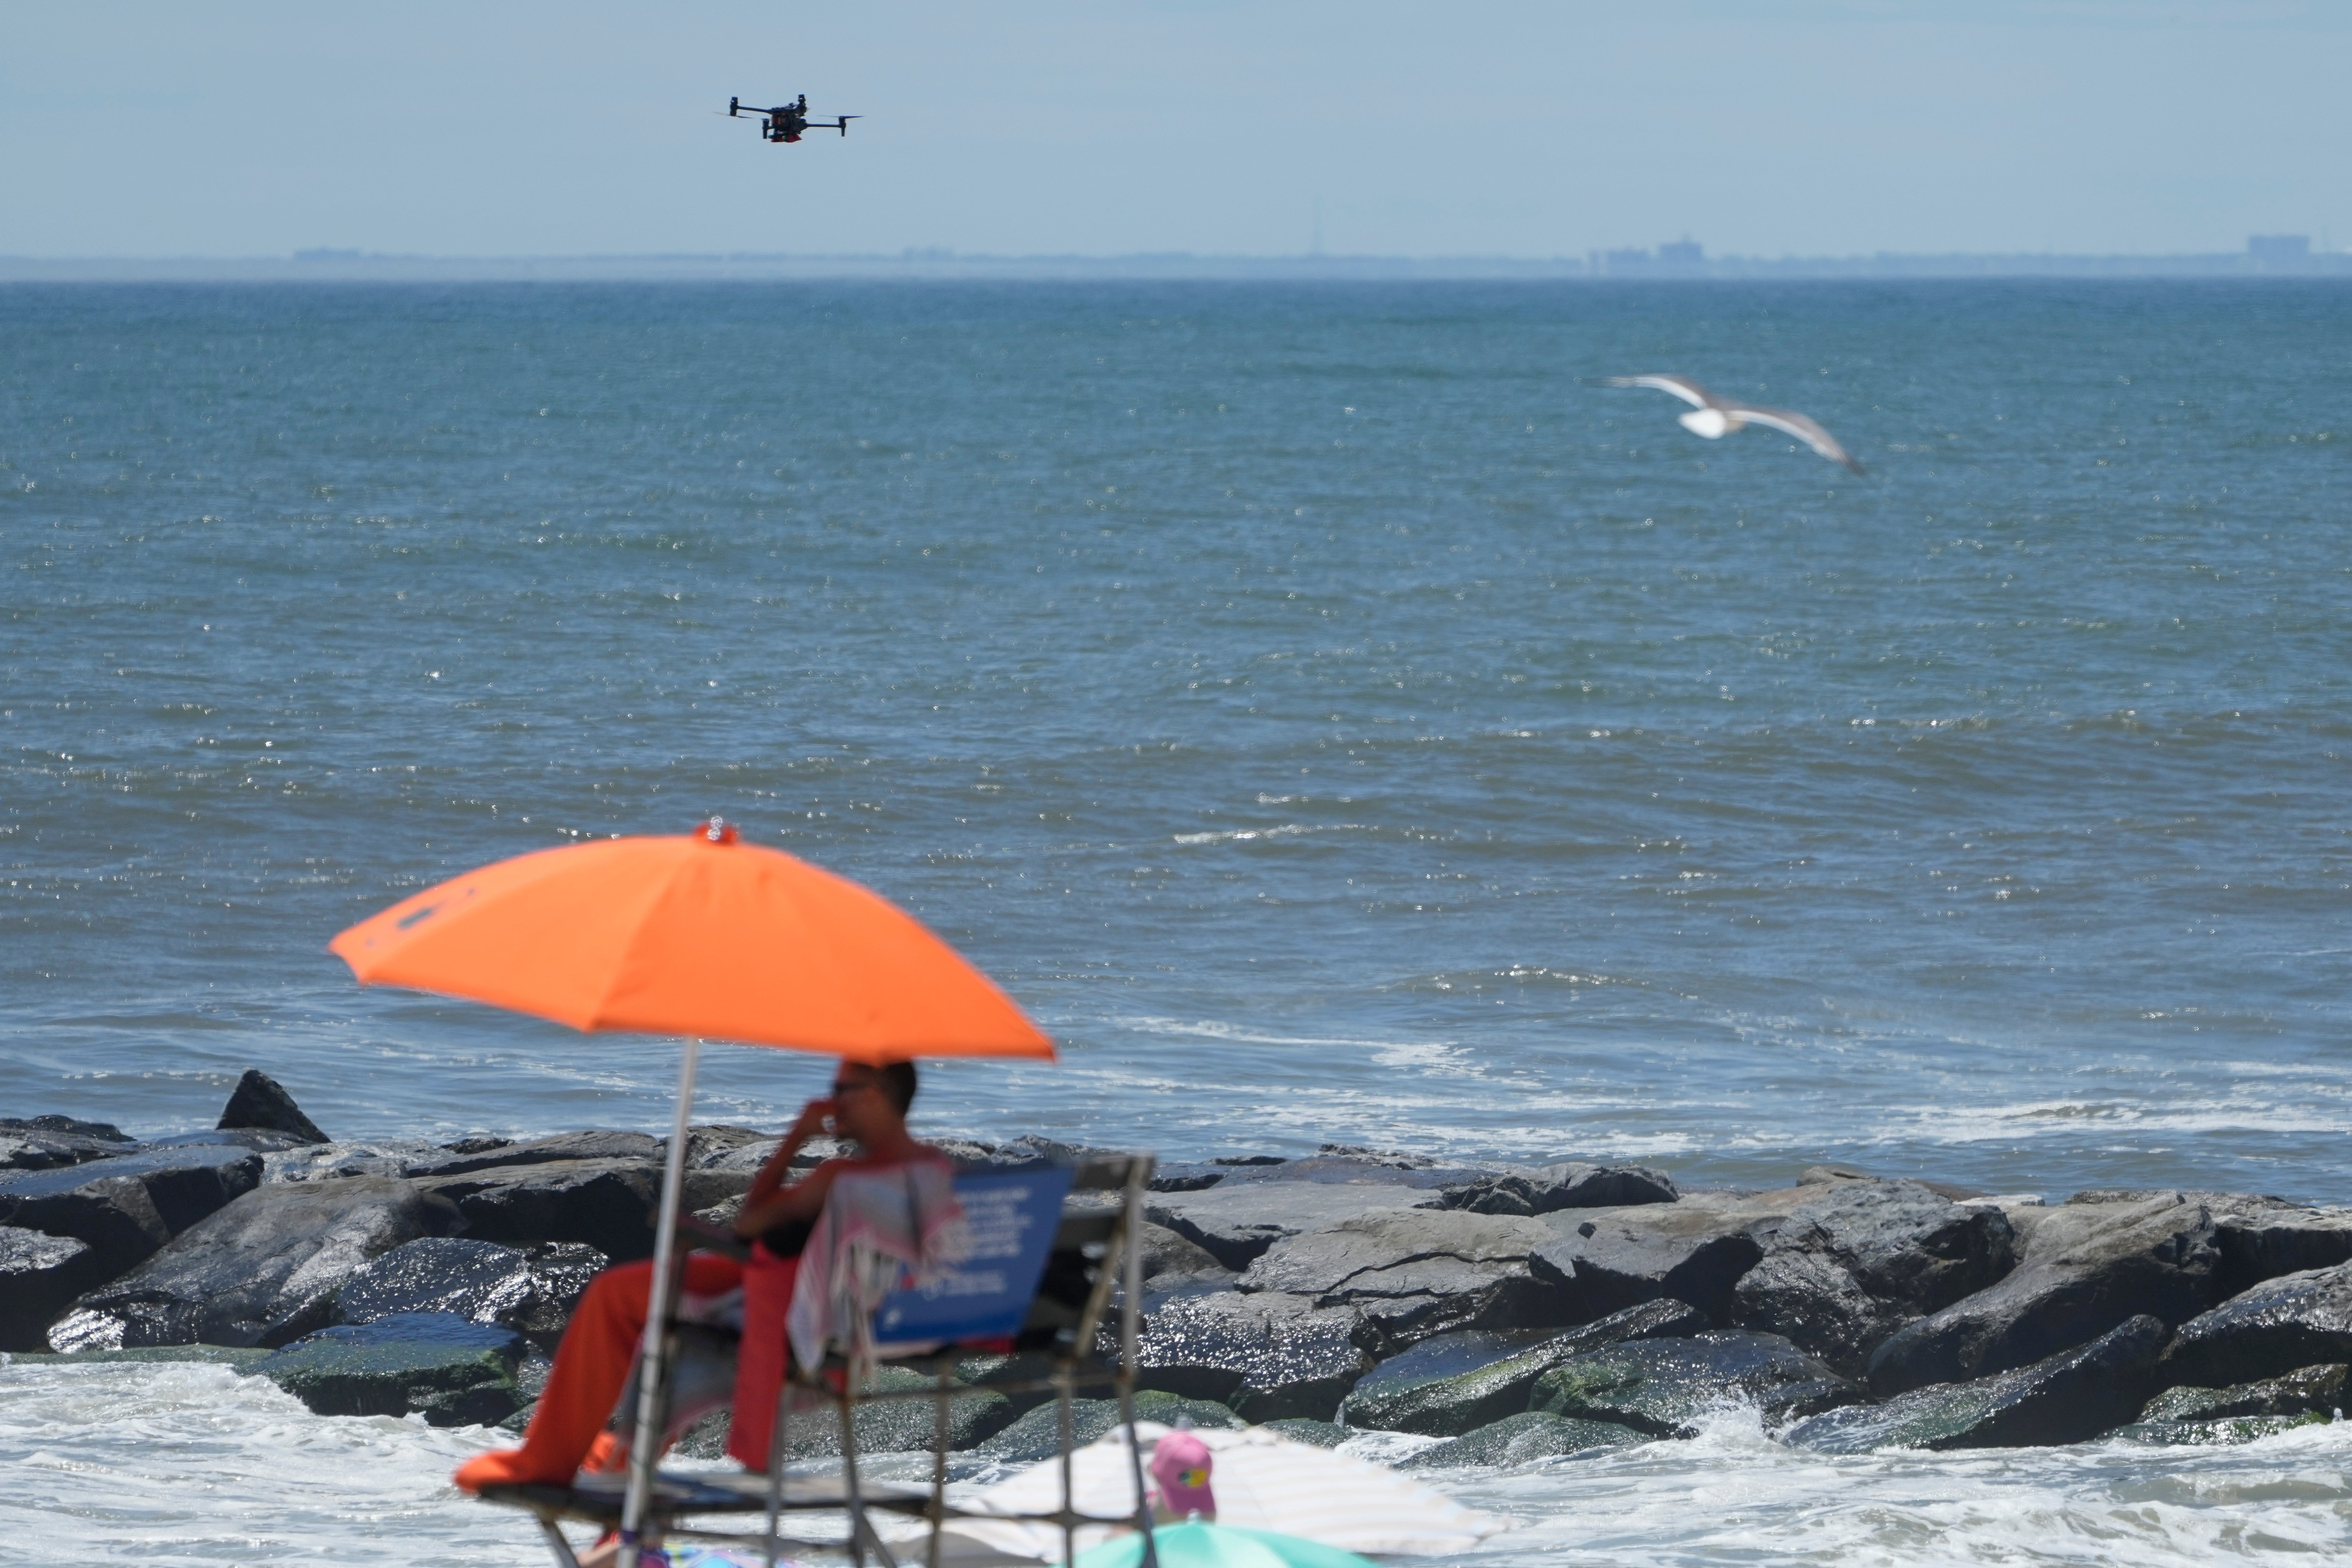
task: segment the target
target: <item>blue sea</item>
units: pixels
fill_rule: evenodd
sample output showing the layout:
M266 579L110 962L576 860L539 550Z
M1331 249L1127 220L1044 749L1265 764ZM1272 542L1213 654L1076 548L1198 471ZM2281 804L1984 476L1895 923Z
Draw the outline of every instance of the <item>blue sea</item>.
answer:
M354 984L326 941L402 895L485 861L593 836L682 832L709 815L885 892L992 973L1061 1044L1060 1065L951 1064L928 1074L919 1126L993 1140L1030 1132L1193 1157L1355 1143L1469 1158L1634 1158L1693 1184L1779 1184L1822 1160L2018 1193L2161 1184L2352 1198L2352 287L2279 282L8 286L0 304L0 1114L72 1113L151 1134L209 1125L240 1071L261 1067L339 1137L666 1125L677 1048ZM1548 1521L1516 1551L1551 1561L1839 1561L2174 1562L2347 1548L2352 1447L2331 1428L2228 1458L2079 1454L1825 1462L1728 1434L1706 1470L1688 1446L1484 1482L1491 1505ZM207 1369L78 1368L100 1422L0 1448L59 1457L58 1476L177 1476L173 1422L234 1407ZM1678 429L1672 398L1588 380L1659 369L1820 418L1867 468L1855 477L1765 428L1709 443ZM728 1047L706 1055L702 1117L776 1126L825 1079L823 1060ZM284 1518L185 1561L310 1561L352 1542ZM1595 1549L1571 1524L1604 1493L1647 1524ZM1693 1523L1712 1475L1753 1504L1748 1526ZM89 1538L159 1563L157 1537L91 1525ZM288 1404L257 1431L343 1431Z

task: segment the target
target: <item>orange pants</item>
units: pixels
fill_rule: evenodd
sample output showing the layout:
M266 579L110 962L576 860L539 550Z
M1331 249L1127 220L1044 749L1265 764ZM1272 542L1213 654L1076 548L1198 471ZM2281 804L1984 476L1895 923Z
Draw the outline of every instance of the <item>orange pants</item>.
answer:
M470 1490L497 1481L567 1485L609 1423L640 1344L649 1308L653 1267L649 1259L601 1271L584 1292L557 1351L548 1381L520 1449L478 1454L457 1473L457 1485ZM772 1415L786 1364L783 1327L798 1259L778 1258L757 1246L749 1265L715 1254L694 1252L686 1260L684 1288L689 1295L720 1295L740 1285L745 1289L745 1333L738 1364L734 1422L728 1451L751 1468L765 1470Z

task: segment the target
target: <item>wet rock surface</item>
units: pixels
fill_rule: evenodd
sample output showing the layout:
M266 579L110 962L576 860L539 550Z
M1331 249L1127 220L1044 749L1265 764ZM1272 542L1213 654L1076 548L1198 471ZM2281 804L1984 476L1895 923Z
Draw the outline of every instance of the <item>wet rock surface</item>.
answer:
M1525 1411L1486 1425L1468 1433L1421 1450L1400 1462L1400 1468L1443 1468L1475 1466L1503 1468L1624 1447L1652 1440L1651 1436L1619 1424L1565 1417L1542 1411Z
M418 1188L453 1203L466 1222L464 1234L474 1238L515 1244L565 1240L593 1247L619 1262L651 1257L655 1239L650 1215L660 1192L662 1171L656 1163L587 1159L563 1159L516 1165L497 1165L456 1174L433 1174L417 1179ZM689 1194L688 1208L703 1208Z
M192 1342L278 1345L327 1324L342 1284L372 1258L424 1235L452 1228L455 1216L412 1184L378 1178L353 1178L335 1183L279 1184L257 1188L183 1233L134 1271L86 1295L49 1331L49 1342L58 1350L104 1349Z
M1236 1281L1243 1292L1275 1291L1308 1298L1319 1307L1352 1307L1360 1315L1355 1342L1375 1357L1390 1355L1433 1334L1465 1329L1505 1330L1548 1326L1570 1321L1555 1288L1533 1276L1528 1260L1534 1248L1550 1239L1549 1229L1532 1218L1409 1207L1374 1210L1275 1243Z
M58 1115L42 1115L28 1119L0 1118L0 1172L14 1170L46 1170L105 1158L127 1152L135 1142L112 1124L80 1121Z
M0 1222L74 1236L109 1252L131 1244L128 1233L117 1229L118 1215L144 1229L143 1213L105 1194L121 1194L120 1183L134 1182L144 1191L165 1239L212 1214L260 1184L263 1155L235 1142L173 1141L144 1145L120 1155L68 1167L0 1175Z
M0 1226L0 1351L47 1351L46 1329L78 1295L104 1278L92 1262L92 1248L84 1241L10 1226Z
M1253 1422L1289 1417L1329 1418L1372 1361L1354 1341L1359 1316L1349 1308L1318 1308L1309 1298L1264 1291L1247 1295L1230 1292L1177 1297L1149 1313L1138 1343L1137 1370L1139 1386L1224 1405Z
M2128 1319L2147 1313L2171 1326L2185 1322L2219 1300L2221 1258L2210 1210L2175 1193L2131 1202L2069 1205L2044 1210L2021 1229L2019 1265L2000 1281L1898 1331L1873 1353L1868 1369L1870 1387L1882 1397L1921 1387L1997 1374L2096 1338Z
M2283 1375L2301 1366L2352 1360L2352 1263L2294 1273L2263 1282L2185 1323L2165 1356L2163 1370L2168 1383L2206 1386L2223 1386Z
M1998 1207L1964 1205L1916 1183L1864 1178L1826 1182L1780 1220L1757 1228L1765 1255L1734 1287L1730 1322L1738 1327L1782 1335L1848 1376L1862 1376L1877 1347L1904 1326L1992 1285L2010 1273L2015 1263L2012 1226Z
M2352 1211L2249 1194L2093 1190L2057 1205L1821 1163L1775 1191L1682 1191L1664 1171L1578 1160L1465 1168L1394 1152L1328 1145L1311 1156L1236 1155L1160 1171L1141 1239L1145 1322L1137 1364L1147 1404L1201 1418L1282 1422L1304 1440L1339 1442L1349 1429L1384 1428L1449 1439L1419 1463L1517 1464L1690 1430L1726 1404L1751 1405L1818 1447L1993 1446L2116 1434L2147 1443L2233 1443L2333 1412L2352 1360ZM639 1131L331 1142L266 1074L242 1079L218 1129L140 1142L107 1124L52 1116L0 1120L0 1349L52 1346L79 1357L268 1359L282 1344L317 1365L364 1352L384 1363L370 1393L316 1371L305 1397L440 1419L520 1420L570 1310L599 1266L649 1254L665 1143ZM965 1357L950 1435L973 1463L991 1442L1009 1454L1052 1420L1046 1395L1009 1385L1041 1370L1025 1358ZM779 1141L753 1127L697 1126L685 1153L688 1208L724 1221ZM1016 1169L1102 1153L1040 1137L950 1151L979 1168ZM861 1415L860 1445L880 1451L929 1442L930 1405L919 1401ZM1117 1407L1087 1400L1079 1428L1098 1436ZM795 1156L803 1169L838 1150L821 1140ZM1858 1373L1885 1402L1863 1405Z
M2156 1360L2170 1332L2159 1319L2140 1314L2091 1342L2064 1351L2024 1368L1975 1382L1937 1385L1909 1391L1877 1405L1836 1410L1800 1424L1784 1435L1790 1445L1829 1453L1860 1453L1881 1447L1956 1448L2041 1446L2088 1440L2124 1424L2138 1410L2156 1375Z
M357 1268L339 1288L336 1315L341 1322L356 1324L403 1314L446 1312L476 1322L499 1324L520 1333L543 1349L553 1350L576 1303L593 1276L609 1262L604 1254L582 1244L557 1242L514 1247L468 1237L423 1237L397 1247Z
M1349 1425L1434 1436L1458 1436L1528 1409L1538 1380L1572 1357L1637 1340L1698 1335L1710 1326L1705 1316L1680 1301L1655 1301L1631 1308L1589 1325L1557 1334L1547 1333L1463 1370L1425 1376L1414 1363L1424 1346L1381 1364L1359 1383L1342 1409ZM1499 1341L1502 1336L1451 1336L1457 1339Z
M2204 1422L2242 1417L2329 1414L2345 1408L2347 1373L2352 1373L2352 1365L2335 1363L2304 1367L2282 1376L2223 1388L2176 1386L2154 1397L2141 1412L2141 1422Z
M1779 1336L1717 1330L1688 1337L1635 1341L1570 1357L1538 1377L1530 1395L1530 1408L1575 1418L1617 1424L1658 1436L1688 1436L1707 1414L1732 1405L1754 1405L1774 1425L1864 1399L1861 1388Z
M444 1426L496 1423L513 1414L521 1402L513 1378L524 1344L512 1331L442 1313L407 1313L319 1331L251 1364L249 1371L272 1379L318 1414L334 1415L423 1415L429 1424Z

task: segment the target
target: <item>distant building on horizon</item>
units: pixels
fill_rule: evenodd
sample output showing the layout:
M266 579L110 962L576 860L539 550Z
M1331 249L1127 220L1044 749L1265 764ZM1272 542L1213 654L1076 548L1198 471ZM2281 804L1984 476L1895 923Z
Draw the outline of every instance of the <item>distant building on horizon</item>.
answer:
M2299 235L2249 236L2247 252L2250 258L2259 263L2299 263L2308 260L2312 254L2310 237Z
M1707 268L1703 245L1687 239L1660 244L1654 252L1638 248L1626 248L1591 252L1587 269L1592 276L1648 277L1688 277L1704 275Z

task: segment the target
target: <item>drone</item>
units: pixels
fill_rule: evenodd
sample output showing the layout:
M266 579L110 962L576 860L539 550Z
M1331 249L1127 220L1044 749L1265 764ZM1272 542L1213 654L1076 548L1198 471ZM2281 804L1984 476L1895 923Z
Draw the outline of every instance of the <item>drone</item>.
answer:
M766 109L740 105L740 99L730 97L728 117L732 118L747 113L761 117L761 133L765 140L777 143L800 142L804 132L813 129L836 129L845 138L848 121L861 116L841 116L834 121L810 121L806 97L803 92L794 103Z

